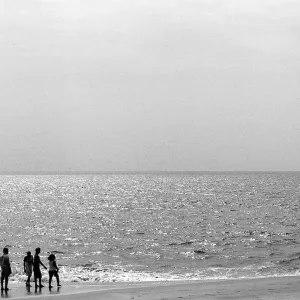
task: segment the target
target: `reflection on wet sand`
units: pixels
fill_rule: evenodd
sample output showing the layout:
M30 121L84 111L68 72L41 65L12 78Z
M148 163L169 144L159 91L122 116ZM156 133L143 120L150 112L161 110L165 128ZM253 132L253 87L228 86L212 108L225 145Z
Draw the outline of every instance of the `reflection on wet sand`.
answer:
M61 287L58 287L46 288L26 286L24 290L22 287L12 287L14 288L7 290L9 291L2 290L1 293L1 298L10 298L23 297L40 296L55 295L60 294Z

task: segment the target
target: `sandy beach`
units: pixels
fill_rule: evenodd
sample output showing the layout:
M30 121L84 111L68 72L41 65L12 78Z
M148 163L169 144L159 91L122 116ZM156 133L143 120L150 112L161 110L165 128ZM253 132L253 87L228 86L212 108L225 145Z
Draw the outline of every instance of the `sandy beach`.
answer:
M2 293L1 298L28 299L33 299L37 300L44 299L55 298L67 300L71 299L100 300L112 299L113 300L131 300L135 299L144 300L171 300L186 299L193 300L200 299L204 300L213 299L278 299L284 300L300 298L300 277L293 276L283 277L267 278L212 281L166 282L131 283L91 284L65 284L59 290L55 287L50 290L45 287L43 289L35 291L33 287L28 291L24 286L11 284L10 289L7 293Z

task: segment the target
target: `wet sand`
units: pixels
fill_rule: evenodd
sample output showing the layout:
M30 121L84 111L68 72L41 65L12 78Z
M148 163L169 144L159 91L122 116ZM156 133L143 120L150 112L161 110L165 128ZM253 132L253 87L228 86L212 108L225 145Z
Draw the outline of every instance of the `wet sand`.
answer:
M114 300L174 300L187 299L191 300L226 299L276 299L285 300L300 299L300 277L295 276L289 277L281 277L257 279L224 280L220 281L160 282L134 283L86 284L65 284L59 290L55 287L50 290L46 287L36 291L33 287L28 291L24 286L11 284L10 289L7 293L2 293L1 298L22 299L32 299L39 300L51 298L69 300L75 299L96 300L105 300L109 299Z

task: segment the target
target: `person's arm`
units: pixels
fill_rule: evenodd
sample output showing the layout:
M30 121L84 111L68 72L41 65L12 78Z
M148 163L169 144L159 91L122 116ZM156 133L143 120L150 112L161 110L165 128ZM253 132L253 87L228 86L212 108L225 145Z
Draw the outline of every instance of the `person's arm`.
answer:
M24 268L24 273L26 271L25 264L25 260L24 258L23 264Z
M40 257L38 258L39 260L39 264L41 265L46 269L48 268L41 262Z
M40 261L40 264L46 269L48 268Z

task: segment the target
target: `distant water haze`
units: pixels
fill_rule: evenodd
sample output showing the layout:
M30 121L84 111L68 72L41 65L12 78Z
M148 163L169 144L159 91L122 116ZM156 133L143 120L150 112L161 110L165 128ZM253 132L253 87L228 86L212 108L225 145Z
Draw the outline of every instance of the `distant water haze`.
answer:
M167 171L190 170L251 170L300 170L299 72L300 52L299 35L300 1L282 0L241 1L233 0L150 1L142 0L114 1L74 0L1 0L0 5L0 171L99 171L160 170Z

